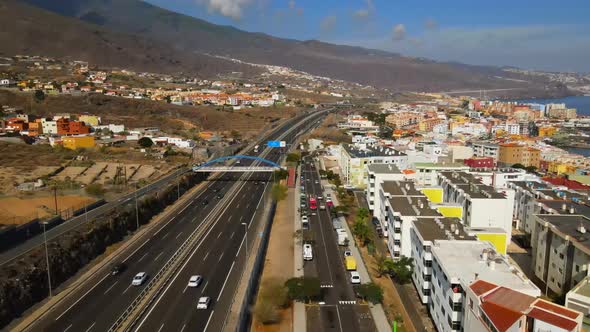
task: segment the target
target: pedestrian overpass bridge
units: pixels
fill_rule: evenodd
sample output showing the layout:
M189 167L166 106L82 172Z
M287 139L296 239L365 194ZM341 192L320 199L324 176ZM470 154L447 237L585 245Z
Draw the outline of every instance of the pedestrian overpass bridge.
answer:
M260 157L244 155L235 155L233 156L227 156L214 159L199 165L197 165L192 168L193 172L273 172L282 168L280 165L274 162ZM252 160L254 165L242 165L240 160ZM236 161L227 165L226 162L231 160L231 161Z

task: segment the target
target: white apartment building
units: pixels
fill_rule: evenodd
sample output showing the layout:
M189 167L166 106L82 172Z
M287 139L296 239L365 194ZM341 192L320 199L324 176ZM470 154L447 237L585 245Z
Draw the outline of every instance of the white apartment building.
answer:
M590 263L590 235L588 231L590 227L590 219L584 216L572 214L568 215L535 215L537 225L533 230L531 238L534 274L547 285L548 289L557 295L566 293L588 275L588 271Z
M471 284L465 291L466 305L464 309L464 321L462 327L464 331L482 332L495 331L527 332L532 331L538 332L551 331L559 332L572 331L577 332L581 330L582 322L582 313L514 290L506 287L497 285L480 278Z
M43 134L47 135L48 134L53 134L57 135L58 134L57 125L57 121L55 120L51 120L44 118L43 118L41 122L42 126L42 130Z
M365 183L366 187L365 192L370 211L380 211L381 207L380 205L381 201L379 198L379 191L382 189L381 184L385 181L401 181L405 179L405 175L393 164L369 164L366 169Z
M541 290L514 267L510 263L506 257L496 253L490 242L475 241L436 240L431 248L432 260L432 273L430 297L428 308L437 330L441 332L462 331L470 331L464 327L466 302L465 291L471 284L480 279L535 297L541 296Z
M411 249L411 256L414 260L414 270L412 276L412 280L422 304L429 304L432 278L432 255L431 250L435 240L466 240L475 241L477 238L466 233L459 219L455 218L418 218L412 221L413 225L410 231Z
M407 155L394 149L373 144L369 145L360 145L356 146L347 144L342 144L340 150L339 166L341 168L343 184L350 186L363 189L365 188L365 183L366 167L371 164L392 164L401 169L407 168Z
M492 157L496 162L498 159L499 152L499 148L498 144L491 143L483 141L479 141L477 142L472 142L471 145L473 149L474 153L474 156L479 157Z
M395 259L402 256L411 257L411 246L410 231L412 227L412 222L420 218L424 218L432 220L443 217L440 213L429 206L429 202L425 195L416 189L413 182L408 181L402 182L396 182L391 181L383 183L381 192L383 193L381 211L378 217L380 222L385 225L388 232L387 244L391 257Z
M537 176L527 173L524 169L504 168L482 169L473 168L468 172L471 174L482 182L483 184L495 187L496 188L508 188L508 183L514 181L541 181Z
M464 172L440 172L438 175L439 180L438 185L443 188L443 199L445 203L454 203L462 206L463 210L463 215L462 217L464 225L471 228L502 228L506 233L506 246L510 243L512 227L512 220L514 201L514 192L510 190L499 192L493 187L482 184L480 180L468 173Z
M590 277L585 277L582 281L566 294L566 300L565 305L566 307L580 312L584 315L583 322L583 327L585 331L590 331Z
M444 171L469 171L470 167L465 165L461 163L415 163L416 177L417 185L422 186L434 186L438 185L438 173Z

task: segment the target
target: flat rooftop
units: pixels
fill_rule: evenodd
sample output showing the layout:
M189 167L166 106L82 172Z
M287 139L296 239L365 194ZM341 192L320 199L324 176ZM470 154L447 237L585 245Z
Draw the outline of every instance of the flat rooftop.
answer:
M541 295L540 289L536 286L523 274L510 264L505 257L497 253L490 243L482 241L461 241L435 240L431 250L433 255L441 266L447 277L458 279L462 284L464 288L477 279L481 279L495 284L519 291L528 295L536 297ZM483 252L487 252L487 260L483 256Z
M542 182L526 181L510 181L513 185L519 187L532 193L536 190L546 189L550 187L546 183Z
M572 293L578 294L582 296L589 297L590 297L590 277L585 277L576 287L571 290Z
M465 172L453 171L447 171L445 172L440 172L440 175L443 176L450 181L451 185L452 184L458 187L456 188L462 190L472 198L479 199L502 199L507 197L504 194L497 192L494 187L482 184L480 179L477 178L473 175Z
M380 174L401 174L401 172L397 166L393 164L380 164L374 163L376 164L369 164L367 167L369 172Z
M406 156L406 154L394 149L388 147L380 146L374 146L368 145L362 149L349 144L343 144L344 149L346 150L351 157L356 158L382 157Z
M383 181L382 186L383 191L388 193L392 196L420 196L424 197L425 195L423 193L416 189L413 181Z
M537 217L543 222L549 223L553 232L563 238L568 237L569 241L576 247L590 255L590 219L582 215L562 214L564 215L539 215L538 213ZM580 232L579 226L585 227L585 232Z
M588 206L571 202L567 202L562 200L546 200L542 202L546 206L554 210L559 214L572 214L570 209L573 209L573 214L578 215L582 215L590 219L590 207ZM563 209L565 205L565 210ZM590 229L589 232L590 234Z
M453 169L457 168L469 170L469 166L464 165L463 163L429 163L425 162L423 163L415 163L416 170L417 169L423 168L438 169Z
M468 235L461 223L460 219L456 218L418 218L413 221L415 229L425 241L435 242L433 240L476 240L476 237Z
M489 142L481 141L475 141L477 142L472 142L472 145L475 145L489 147L494 147L492 148L498 147L498 144Z
M389 199L391 205L394 212L398 212L403 216L411 216L434 217L443 217L440 213L430 207L428 199L425 196L419 197L401 196L397 196Z

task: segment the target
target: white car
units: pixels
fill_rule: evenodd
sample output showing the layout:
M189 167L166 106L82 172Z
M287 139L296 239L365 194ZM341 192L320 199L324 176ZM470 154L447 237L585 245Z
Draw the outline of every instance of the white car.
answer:
M146 272L141 272L137 274L136 274L132 281L132 285L135 286L140 286L146 281L147 277L147 276Z
M361 282L360 276L358 272L356 271L352 271L351 273L350 271L351 278L351 280L350 278L352 284L360 284Z
M319 209L320 207L320 210L326 210L326 206L324 205L320 205Z
M202 281L203 279L201 275L195 275L191 276L188 283L188 287L198 287Z
M304 214L301 218L302 223L305 223L309 221L307 216L305 215Z
M200 297L198 301L197 308L198 309L208 309L209 305L211 301L210 297Z
M309 261L313 260L313 255L312 248L311 244L304 244L303 247L303 257L305 261Z

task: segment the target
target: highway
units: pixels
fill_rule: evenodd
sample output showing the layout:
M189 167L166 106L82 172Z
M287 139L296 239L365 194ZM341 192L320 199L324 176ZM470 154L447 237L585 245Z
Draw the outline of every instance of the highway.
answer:
M150 276L156 275L193 232L202 232L197 245L166 287L134 328L144 331L222 331L244 263L246 246L245 231L249 225L249 243L254 239L257 219L254 214L259 211L264 192L268 190L270 174L249 173L245 174L223 174L219 179L207 182L206 188L188 198L189 204L177 207L168 219L161 221L142 238L135 241L118 259L127 265L127 269L116 276L111 276L108 267L101 270L74 293L62 301L28 329L32 330L55 331L107 331L141 292L143 286L131 286L131 280L136 273L145 272ZM196 311L196 302L201 294L212 297L213 302L210 310ZM298 117L289 121L272 133L269 138L275 139L295 125L303 117ZM200 287L191 290L186 287L189 277L194 274L201 274L205 278ZM265 149L260 156L277 162L281 156L276 150ZM297 129L282 140L292 141ZM246 159L243 164L248 165L252 162ZM257 155L250 149L247 154ZM246 222L246 228L241 224ZM223 192L223 197L218 197Z
M319 306L319 313L309 316L317 318L318 322L313 318L308 321L308 328L315 326L314 331L320 331L317 327L320 326L322 331L326 332L337 331L343 332L354 331L375 331L376 329L367 306L357 304L355 294L350 279L350 274L345 268L343 261L343 247L338 246L335 232L333 228L328 206L324 211L318 209L315 215L308 213L310 228L313 235L313 260L304 262L304 276L319 277L322 291L322 299L324 303ZM311 157L305 157L306 163L302 165L302 174L305 180L301 183L304 185L306 194L316 197L319 195L324 196L318 171L313 162ZM318 201L318 206L325 203L325 198Z

